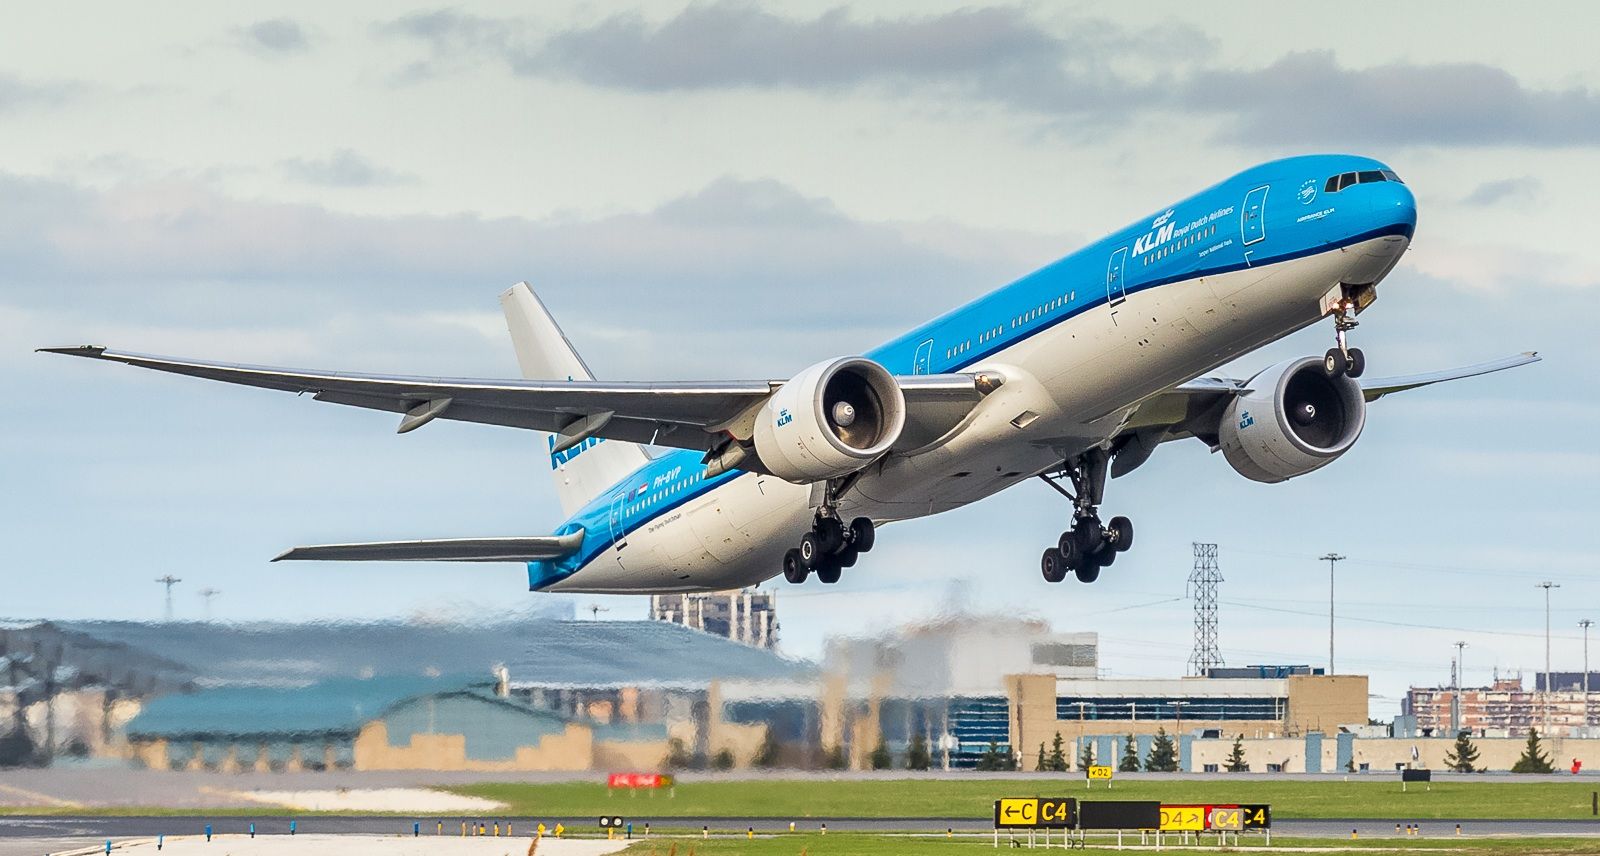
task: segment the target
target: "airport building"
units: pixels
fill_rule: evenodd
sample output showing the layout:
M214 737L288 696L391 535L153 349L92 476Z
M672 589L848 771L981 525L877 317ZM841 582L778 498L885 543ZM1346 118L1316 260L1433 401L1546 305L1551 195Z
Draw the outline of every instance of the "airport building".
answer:
M1531 727L1549 731L1552 736L1591 736L1600 722L1600 675L1590 675L1590 692L1584 692L1584 673L1554 673L1550 682L1553 691L1545 692L1545 674L1541 672L1536 674L1534 689L1525 688L1522 676L1498 677L1488 687L1411 687L1402 701L1401 731L1405 734L1453 736L1453 729L1467 730L1478 735L1501 736L1525 735Z
M759 648L774 649L778 643L777 594L775 590L764 591L748 588L721 592L650 595L650 620L669 622L716 635Z

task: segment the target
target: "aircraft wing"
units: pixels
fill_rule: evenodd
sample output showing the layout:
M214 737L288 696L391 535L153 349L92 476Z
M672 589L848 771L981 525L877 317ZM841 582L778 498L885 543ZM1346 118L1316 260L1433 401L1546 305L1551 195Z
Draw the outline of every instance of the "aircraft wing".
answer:
M546 431L563 435L563 441L594 437L706 451L724 442L723 427L769 396L784 381L630 382L474 379L349 373L212 362L116 351L98 346L39 349L43 351L107 361L217 381L311 395L317 400L403 414L398 429L403 434L437 418ZM946 411L952 404L973 406L983 397L976 374L897 376L912 419L921 411Z
M1176 386L1143 402L1113 442L1112 477L1124 475L1144 462L1160 443L1195 436L1214 444L1214 433L1223 409L1233 396L1249 391L1248 381L1222 377L1203 377ZM1484 375L1541 361L1536 351L1474 365L1420 374L1359 381L1366 401L1371 402L1388 395L1436 383Z
M559 559L576 552L581 546L585 533L581 530L566 535L510 538L473 538L337 544L295 547L277 556L272 561L297 560L378 561L522 562Z

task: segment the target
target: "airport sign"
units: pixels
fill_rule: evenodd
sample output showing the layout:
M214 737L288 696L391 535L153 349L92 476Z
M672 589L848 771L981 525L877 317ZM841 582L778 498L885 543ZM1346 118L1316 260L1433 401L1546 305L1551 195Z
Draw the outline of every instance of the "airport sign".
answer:
M1002 798L994 802L994 824L996 829L1057 829L1072 828L1076 821L1076 800L1072 798L1029 797L1025 798Z
M1114 767L1105 765L1094 765L1088 767L1086 771L1087 778L1093 780L1109 780L1113 778Z

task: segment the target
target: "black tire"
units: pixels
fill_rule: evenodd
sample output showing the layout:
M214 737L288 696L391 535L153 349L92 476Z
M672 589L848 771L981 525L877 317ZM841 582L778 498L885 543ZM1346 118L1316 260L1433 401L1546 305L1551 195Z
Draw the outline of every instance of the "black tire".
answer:
M1108 527L1112 533L1109 543L1110 548L1117 552L1124 552L1130 549L1133 543L1133 527L1130 519L1124 516L1116 516L1111 519Z
M1075 569L1075 574L1080 583L1091 583L1097 580L1101 569L1101 565L1089 560Z
M809 575L809 571L802 562L800 558L800 553L798 549L792 548L785 553L783 560L783 575L787 582L794 584L803 584Z
M817 522L815 530L820 539L819 545L823 553L830 554L837 553L845 544L844 526L835 518L829 518L823 518Z
M1069 530L1061 534L1056 548L1065 567L1071 568L1076 566L1082 555L1075 531Z
M1041 569L1044 579L1051 583L1059 583L1065 579L1068 567L1058 549L1050 548L1045 550L1041 559Z
M858 517L851 522L850 527L852 546L861 553L870 552L875 543L875 526L870 519L863 517Z
M814 530L803 535L798 549L799 557L803 566L809 570L818 570L827 554L820 536Z
M1351 378L1360 378L1364 372L1365 366L1365 360L1363 351L1353 347L1349 351L1349 364L1345 374Z
M1327 376L1331 378L1336 378L1346 374L1350 366L1350 362L1343 352L1337 348L1327 350L1324 359L1324 369Z
M837 560L831 557L821 566L816 569L816 574L819 581L825 584L834 584L840 581L842 573L841 567Z
M1083 518L1078 521L1074 528L1074 535L1078 544L1078 554L1084 558L1097 554L1104 542L1104 538L1100 521L1096 518Z
M840 552L836 557L838 564L843 568L849 568L854 566L858 560L859 556L859 550L853 546L849 546Z
M1108 543L1085 564L1093 564L1102 568L1113 565L1118 554Z

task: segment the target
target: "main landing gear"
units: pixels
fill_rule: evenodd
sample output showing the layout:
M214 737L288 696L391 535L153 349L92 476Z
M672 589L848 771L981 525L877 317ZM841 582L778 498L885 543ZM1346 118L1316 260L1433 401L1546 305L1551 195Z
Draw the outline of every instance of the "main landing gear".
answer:
M1060 472L1041 474L1040 478L1073 501L1072 524L1060 537L1056 545L1045 550L1041 560L1041 570L1045 579L1053 583L1063 581L1070 571L1081 583L1095 582L1103 568L1112 564L1118 554L1132 547L1133 529L1130 519L1122 516L1112 517L1108 524L1101 524L1097 510L1103 496L1109 458L1103 450L1096 449L1068 461ZM1058 483L1063 479L1071 481L1071 490Z
M1330 349L1325 353L1324 368L1327 375L1332 378L1343 376L1358 378L1363 374L1365 366L1364 354L1360 349L1349 347L1347 343L1347 333L1358 325L1353 313L1355 302L1346 297L1334 307L1333 313L1335 321L1336 347Z
M854 566L860 554L871 550L875 541L875 527L870 519L863 517L854 518L847 527L831 509L823 508L815 517L812 529L803 536L798 547L787 551L783 560L783 575L788 582L798 584L804 582L813 570L823 584L837 583L841 577L843 568Z

